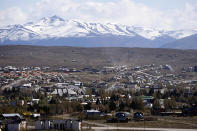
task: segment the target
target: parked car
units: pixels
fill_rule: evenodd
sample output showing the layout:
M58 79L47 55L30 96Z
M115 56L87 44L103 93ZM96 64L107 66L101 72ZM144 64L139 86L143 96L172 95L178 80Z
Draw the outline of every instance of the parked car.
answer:
M130 113L126 112L119 112L115 114L115 117L107 119L106 122L110 123L121 122L128 122L130 120L129 115L130 117Z
M135 112L137 113L134 113L133 118L135 120L140 121L138 120L143 120L143 117L144 119L143 113L139 112Z

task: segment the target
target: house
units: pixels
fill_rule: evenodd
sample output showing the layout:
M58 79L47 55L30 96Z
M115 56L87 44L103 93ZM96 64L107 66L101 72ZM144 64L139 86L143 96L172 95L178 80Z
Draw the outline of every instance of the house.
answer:
M154 99L154 97L152 96L141 96L142 99L144 103L152 103Z
M127 85L127 88L130 90L135 92L140 91L140 88L136 83L134 84Z
M197 116L197 106L193 106L191 107L184 107L182 110L182 114L185 116Z
M10 102L10 106L14 106L13 107L17 105L23 106L25 104L24 101L25 100L21 100L15 101L17 100L11 100Z
M152 108L153 104L152 105L154 98L153 96L143 96L141 97L143 101L143 103L144 103L146 108Z
M55 86L59 88L63 88L69 85L69 83L56 83L56 85Z
M17 119L19 120L12 120L8 121L8 123L6 125L8 131L16 131L25 130L26 128L26 121L21 119Z
M37 114L36 113L32 114L33 119L34 118L36 118L40 117L40 114Z
M80 88L77 86L71 85L67 85L67 83L58 83L58 86L56 83L56 87L55 85L53 92L51 92L51 95L56 95L63 96L64 95L72 97L75 96L75 97L79 94L84 94L84 90Z
M71 96L77 96L77 93L71 89L68 89L68 95Z
M54 128L52 127L53 125L52 126L52 121L48 120L42 120L40 121L36 121L35 124L35 129L38 130L46 130Z
M25 117L29 117L33 114L30 112L24 112L23 115Z
M2 114L2 116L4 119L8 119L16 117L18 117L22 119L22 116L20 114L16 113L11 113L9 114Z
M165 108L164 99L159 99L159 103L162 109L164 109Z
M74 85L77 86L82 86L82 82L78 81L73 81Z
M194 67L194 72L197 72L197 65L195 66Z
M73 130L78 131L82 129L81 122L80 120L74 120L68 119L66 120L44 120L36 121L35 124L35 129L38 130L47 130L51 129L64 130Z
M56 89L50 94L53 95L58 95L58 90Z
M10 100L10 106L14 106L12 107L16 106L16 101L12 100L11 102Z
M165 92L165 88L163 88L158 86L154 86L153 89L154 92L161 92L159 93L164 94Z
M38 104L40 99L32 99L32 102L36 104Z
M31 88L32 84L30 83L26 83L28 84L23 84L22 87L25 88Z
M99 117L101 113L101 112L97 110L92 110L94 109L90 110L87 110L85 111L86 117L87 118Z
M19 114L17 113L14 113L10 114L2 114L2 115L5 120L5 130L10 131L19 131L23 129L25 130L26 128L26 123L25 119Z
M63 90L61 89L57 89L57 91L59 96L63 96Z

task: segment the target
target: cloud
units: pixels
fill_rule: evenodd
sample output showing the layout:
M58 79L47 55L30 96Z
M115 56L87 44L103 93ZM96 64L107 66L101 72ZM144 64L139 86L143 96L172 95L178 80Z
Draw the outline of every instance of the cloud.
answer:
M10 8L5 9L7 10L0 11L0 24L1 26L11 24L17 24L26 22L27 18L27 16L20 8L16 7L12 7Z
M177 28L197 28L197 4L192 4L186 3L185 8L182 10L177 10L173 12L171 16L171 20L174 20L172 26L177 26Z
M41 0L28 9L25 10L29 10L25 13L20 9L17 8L18 12L14 14L20 18L14 17L13 19L14 23L23 21L30 20L40 19L41 17L48 16L57 15L66 19L81 19L86 21L97 22L103 22L107 23L108 22L124 24L135 25L153 28L176 29L197 28L196 22L197 20L197 5L187 3L184 9L171 9L166 11L152 8L140 3L137 3L132 0L122 0L99 2L88 0L55 0L57 1L51 0ZM11 12L9 16L3 18L5 22L1 23L2 24L6 22L11 23L11 17L12 16ZM6 12L10 12L10 9L5 10L3 14L6 14ZM2 20L1 11L0 13L0 20Z

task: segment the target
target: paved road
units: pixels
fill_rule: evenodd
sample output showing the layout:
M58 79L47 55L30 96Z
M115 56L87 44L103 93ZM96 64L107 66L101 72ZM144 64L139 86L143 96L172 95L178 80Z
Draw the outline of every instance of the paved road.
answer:
M197 129L184 129L168 128L144 128L140 127L142 128L136 127L118 127L112 126L105 124L98 123L94 122L86 121L81 121L84 123L89 124L94 126L90 128L96 131L100 131L111 130L138 130L143 131L141 130L150 131L197 131ZM83 129L86 129L90 127L88 127L83 127ZM98 127L93 127L96 126Z
M90 125L93 125L101 127L108 127L110 125L98 123L94 122L86 121L83 120L82 122Z
M130 127L115 127L110 126L106 127L92 127L90 128L96 131L100 131L111 130L136 130L143 131L141 130L145 131L143 130L148 131L197 131L197 129L183 129L169 128L144 128ZM86 128L85 126L84 129Z
M142 72L147 70L145 70L139 70L141 71L136 71L136 73L140 73L145 75L148 76L156 78L160 78L162 76L155 76L144 72Z
M31 76L32 75L28 76L28 77L16 80L13 82L7 85L1 87L0 89L2 90L9 89L7 88L12 89L12 86L16 85L22 82L23 81L24 81L28 80Z
M20 79L13 82L9 84L2 87L1 86L1 90L4 90L10 88L8 89L12 89L12 86L17 84L25 80L25 78L21 79Z

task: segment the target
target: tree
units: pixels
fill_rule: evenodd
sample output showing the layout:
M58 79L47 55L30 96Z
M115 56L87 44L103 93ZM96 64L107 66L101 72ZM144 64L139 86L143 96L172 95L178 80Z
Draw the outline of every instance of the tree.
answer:
M109 107L110 111L112 111L116 109L116 105L114 101L110 101L109 103Z
M72 109L74 112L77 111L79 112L83 110L83 108L81 104L79 103L81 102L76 101L72 101L71 105Z
M144 104L141 98L134 98L132 101L131 105L129 106L133 109L144 110Z
M164 105L166 110L170 109L171 107L170 101L168 99L164 99Z
M90 102L88 104L84 106L85 111L86 110L90 110L92 105Z
M121 103L119 105L119 110L122 111L123 111L125 107L125 104L122 100Z
M1 106L0 109L0 114L7 113L14 113L15 111L13 107L9 106Z
M192 105L197 105L197 96L193 96L195 95L189 97L189 104Z
M176 107L176 103L175 98L169 98L164 100L164 105L166 110L175 108Z
M69 101L68 100L64 100L62 103L63 107L63 111L67 113L72 112L72 108Z
M97 97L96 104L97 105L101 104L100 103L100 101Z
M155 99L153 103L153 109L160 109L161 107L160 103L158 99Z
M50 104L57 104L58 103L58 99L54 97L53 96L50 102Z
M55 115L56 113L56 104L50 104L49 109L49 114L51 115Z

